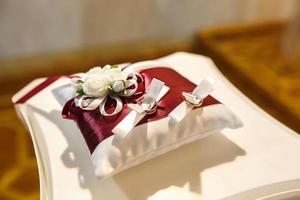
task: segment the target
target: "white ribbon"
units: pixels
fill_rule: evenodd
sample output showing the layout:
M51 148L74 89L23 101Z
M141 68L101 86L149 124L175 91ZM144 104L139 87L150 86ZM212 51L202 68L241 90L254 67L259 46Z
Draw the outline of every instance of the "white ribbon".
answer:
M101 115L106 116L112 116L122 111L123 105L122 101L120 97L114 94L108 94L102 97L92 97L85 95L79 96L75 98L75 105L79 107L84 110L94 110L99 107L99 108ZM126 96L126 97L134 95L138 87L138 82L137 84L138 77L142 80L143 80L142 76L138 73L134 72L131 72L127 74L128 79L125 84L125 88L126 92L124 94L120 94L120 96ZM108 98L110 98L117 102L114 111L111 113L107 113L105 109ZM75 78L71 81L75 83L78 82L82 82L82 78Z
M208 77L206 77L206 78L202 80L194 90L190 93L183 92L182 95L184 96L185 100L180 104L170 113L169 112L169 117L178 123L195 107L201 106L202 103L204 98L208 96L214 89L215 82L212 78Z
M164 82L161 81L156 79L153 79L150 84L146 92L141 101L136 104L130 104L128 105L132 110L122 121L117 124L112 131L115 135L121 138L122 138L126 137L129 133L136 125L140 121L148 114L155 112L156 107L161 98L166 95L170 88L166 86L165 86Z

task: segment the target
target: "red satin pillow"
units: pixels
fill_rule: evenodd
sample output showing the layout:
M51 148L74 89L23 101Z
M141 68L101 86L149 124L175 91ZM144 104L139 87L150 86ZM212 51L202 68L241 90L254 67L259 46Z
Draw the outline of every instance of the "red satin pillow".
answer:
M116 115L111 117L105 117L101 115L98 109L91 111L81 109L75 106L74 99L72 99L64 105L62 113L65 118L74 120L77 124L84 138L91 153L92 154L97 146L104 140L112 135L113 135L112 130L131 110L127 105L130 103L134 103L141 95L141 94L122 99L124 105L122 111ZM167 117L172 110L184 100L181 92L187 92L192 91L197 86L172 69L165 67L156 67L154 68L146 69L138 72L142 75L144 81L139 84L138 91L144 92L150 84L151 80L154 78L158 79L164 82L166 86L170 87L169 92L158 102L158 110L153 114L147 116L136 126L149 122L161 119ZM220 102L211 96L205 98L201 107L219 103ZM113 101L109 101L109 105L107 107L108 113L114 106Z

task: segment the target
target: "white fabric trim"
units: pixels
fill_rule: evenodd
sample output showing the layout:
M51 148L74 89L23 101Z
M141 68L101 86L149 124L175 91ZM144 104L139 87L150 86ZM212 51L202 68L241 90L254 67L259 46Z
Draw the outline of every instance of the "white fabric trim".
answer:
M194 110L179 123L172 123L169 117L137 126L131 132L126 138L120 139L114 135L104 140L97 146L92 155L93 163L95 167L95 174L100 178L110 176L140 163L177 148L180 146L204 137L210 134L218 131L226 127L231 128L237 128L242 126L242 122L230 111L222 104L215 104Z

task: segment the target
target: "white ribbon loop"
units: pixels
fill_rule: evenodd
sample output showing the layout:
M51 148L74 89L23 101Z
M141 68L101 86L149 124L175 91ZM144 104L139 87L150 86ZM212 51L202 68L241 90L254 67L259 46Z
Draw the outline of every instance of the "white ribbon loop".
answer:
M122 138L126 137L129 133L136 125L140 121L148 114L153 114L156 110L157 106L157 102L159 102L162 97L166 95L170 88L166 86L165 86L164 82L161 81L156 79L153 79L150 84L148 89L145 94L140 101L136 104L131 104L127 105L133 110L111 131L115 134L115 135Z
M169 115L169 117L173 120L178 123L195 107L199 107L203 103L203 99L207 97L210 93L211 94L214 89L215 82L212 78L208 77L204 78L193 91L192 93L183 92L182 95L184 96L185 100L174 109Z
M77 97L75 99L75 105L81 108L81 109L88 110L95 110L99 105L100 107L101 103L106 99L104 98L93 98L86 96L88 95L85 95Z
M123 104L121 99L117 96L110 96L110 98L116 101L116 106L113 112L111 113L107 113L105 109L105 105L107 100L107 98L102 102L100 106L99 105L101 115L106 116L112 116L118 113L122 110Z
M198 85L193 91L192 94L198 98L200 99L204 99L206 97L210 94L211 94L215 87L215 80L213 78L209 77L205 77Z
M156 100L157 100L158 96L159 96L160 92L165 84L163 84L165 83L159 80L154 78L151 82L146 92L146 96L151 97Z

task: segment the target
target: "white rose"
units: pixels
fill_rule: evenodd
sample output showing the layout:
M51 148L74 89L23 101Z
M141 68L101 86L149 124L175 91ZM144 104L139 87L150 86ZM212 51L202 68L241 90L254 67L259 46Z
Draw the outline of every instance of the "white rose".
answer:
M105 65L103 68L99 67L98 66L91 69L86 73L85 80L86 80L93 77L106 77L112 84L114 81L121 80L125 80L127 79L127 75L119 68L112 68L111 65Z
M86 95L96 97L102 97L106 95L107 93L107 88L106 88L109 83L107 79L105 77L101 76L97 77L91 77L86 80L82 85L83 90Z
M113 67L110 65L105 65L102 69L106 70L107 69L111 69Z
M92 68L86 73L85 80L86 78L86 80L93 77L98 76L102 75L100 74L103 73L103 69L101 67L97 66Z
M101 73L103 69L99 66L96 66L92 68L86 73L97 74Z
M114 69L106 70L102 71L106 74L105 75L110 82L112 83L116 81L122 80L126 80L127 79L127 75L124 72L117 68L112 68Z
M85 74L84 80L82 86L84 93L89 96L97 97L101 97L107 94L107 86L112 86L114 91L117 92L123 91L125 87L123 81L127 80L127 75L119 68L112 68L111 65L106 65L102 68L97 66L91 69ZM114 87L113 85L114 83L120 81L123 83L116 83Z

